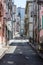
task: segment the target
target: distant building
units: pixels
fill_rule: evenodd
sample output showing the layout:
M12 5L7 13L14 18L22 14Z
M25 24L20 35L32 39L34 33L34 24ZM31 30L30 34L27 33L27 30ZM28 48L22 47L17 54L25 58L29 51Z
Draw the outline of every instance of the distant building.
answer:
M17 16L16 23L16 32L20 32L20 18L21 17Z
M23 31L24 29L24 20L25 12L25 8L18 7L17 10L17 14L20 18L20 34L22 29Z
M18 16L20 12L21 20L24 20L25 10L25 8L18 7L17 10L17 12Z

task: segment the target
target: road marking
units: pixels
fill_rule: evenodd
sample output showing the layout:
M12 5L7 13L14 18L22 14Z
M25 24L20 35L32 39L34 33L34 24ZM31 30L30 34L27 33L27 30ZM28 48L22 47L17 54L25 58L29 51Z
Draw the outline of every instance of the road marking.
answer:
M24 58L29 59L29 57L27 56Z
M9 61L6 63L10 64L14 64L14 62L13 61Z

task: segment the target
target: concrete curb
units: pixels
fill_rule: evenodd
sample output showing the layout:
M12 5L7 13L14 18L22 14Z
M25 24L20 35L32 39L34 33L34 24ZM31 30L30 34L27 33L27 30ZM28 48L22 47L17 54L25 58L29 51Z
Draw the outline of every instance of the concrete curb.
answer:
M43 59L43 54L37 50L33 44L31 43L29 43L31 47L35 50L38 55Z
M36 52L36 50L35 46L31 43L28 44L31 46Z
M3 59L1 58L5 55L5 51L7 50L1 48L0 51L0 59Z
M2 59L4 55L5 55L8 48L0 48L0 59Z

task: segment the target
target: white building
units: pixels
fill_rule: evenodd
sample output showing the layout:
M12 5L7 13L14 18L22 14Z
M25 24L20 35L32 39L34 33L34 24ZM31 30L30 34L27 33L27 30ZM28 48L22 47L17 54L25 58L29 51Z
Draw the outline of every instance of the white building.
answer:
M33 16L33 12L34 8L33 10L34 5L33 1L35 0L27 0L26 3L25 14L26 14L25 19L25 34L29 37L33 38L33 20L34 22Z
M20 18L21 17L17 16L16 23L16 32L20 32Z
M17 9L17 13L20 18L20 35L22 33L22 29L24 32L24 20L25 12L25 8L18 7Z
M14 38L16 31L16 17L17 19L16 10L16 5L13 4L13 38Z
M29 8L29 13L28 11L29 17L29 37L32 37L33 39L33 17L31 16L33 11L33 3L30 3L28 4Z

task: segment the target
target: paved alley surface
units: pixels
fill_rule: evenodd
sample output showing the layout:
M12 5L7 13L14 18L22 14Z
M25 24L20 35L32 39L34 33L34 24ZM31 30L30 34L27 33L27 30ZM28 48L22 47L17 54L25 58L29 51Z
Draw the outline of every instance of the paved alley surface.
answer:
M37 54L31 47L28 43L27 45L27 42L19 42L21 43L17 42L19 43L13 42L14 43L10 44L10 46L7 52L6 51L6 55L0 60L0 65L39 65L37 64L42 65L43 65L43 61ZM18 41L20 40L19 38ZM26 39L25 38L25 40L26 40ZM22 41L22 40L21 39L21 41Z

